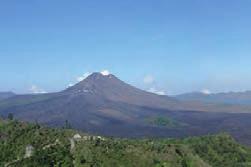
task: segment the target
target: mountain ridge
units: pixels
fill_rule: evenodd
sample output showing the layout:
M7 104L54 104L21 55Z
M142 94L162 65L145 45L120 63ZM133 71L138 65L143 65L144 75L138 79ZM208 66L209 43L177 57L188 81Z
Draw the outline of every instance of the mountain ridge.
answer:
M219 103L240 105L251 105L251 91L247 90L249 91L237 92L227 92L215 93L205 94L201 92L196 92L186 93L174 96L171 97L173 97L179 99L177 100L186 101L198 101L202 102L215 103L215 104Z

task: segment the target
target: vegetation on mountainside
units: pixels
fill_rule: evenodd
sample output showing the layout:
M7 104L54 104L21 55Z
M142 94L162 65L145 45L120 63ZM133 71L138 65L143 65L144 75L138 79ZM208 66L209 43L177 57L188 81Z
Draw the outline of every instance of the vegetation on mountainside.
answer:
M187 124L181 123L166 116L164 117L152 117L147 119L146 122L152 125L160 127L179 127L184 126Z
M250 166L251 158L251 151L235 142L229 135L225 134L188 138L180 140L176 139L130 139L104 138L95 136L91 136L81 133L79 133L82 138L74 138L73 136L79 132L67 129L55 129L42 127L36 124L21 123L13 120L6 121L0 120L0 166L39 167L47 167L54 166L69 167L73 166L82 167L87 167L91 166L95 167L102 166L106 167L115 166L145 167L149 166L162 167L227 167ZM31 156L25 158L26 146L31 146L35 149Z

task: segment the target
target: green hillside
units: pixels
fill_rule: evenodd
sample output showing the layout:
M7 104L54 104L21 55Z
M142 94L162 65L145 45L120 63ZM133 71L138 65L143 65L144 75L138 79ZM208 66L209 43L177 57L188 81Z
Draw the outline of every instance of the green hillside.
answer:
M251 166L251 151L235 142L231 137L226 134L213 135L209 136L188 138L182 140L166 139L129 139L107 138L80 133L72 130L64 129L55 129L42 127L34 124L21 123L16 121L8 121L0 120L0 166L21 167L23 166L28 167L48 167L52 166L65 167L77 166L78 167L97 167L101 166L108 167L114 166L133 167L146 167L148 166L161 167L232 167Z

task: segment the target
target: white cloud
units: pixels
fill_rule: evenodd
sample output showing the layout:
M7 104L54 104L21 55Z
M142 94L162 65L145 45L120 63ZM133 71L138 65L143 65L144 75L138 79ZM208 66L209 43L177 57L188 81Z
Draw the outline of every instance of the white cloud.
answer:
M212 94L211 93L211 91L207 89L203 89L202 91L201 89L201 93L202 93L206 95Z
M71 87L75 84L70 83L68 86L69 87Z
M154 81L154 77L151 75L146 75L143 80L144 83L147 84L152 84Z
M156 88L152 87L153 88L148 89L148 93L149 92L160 95L165 95L167 94L163 91L157 90Z
M32 85L30 89L29 90L30 92L36 94L47 93L47 92L35 85Z
M106 76L110 74L111 73L107 70L104 70L100 72L102 75Z
M156 88L156 84L155 79L153 75L148 75L150 74L146 75L143 79L144 84L146 84L149 89L147 91L155 94L162 95L166 95L165 91L159 90Z
M79 82L83 80L88 77L91 73L89 72L84 73L82 76L77 77L77 81Z

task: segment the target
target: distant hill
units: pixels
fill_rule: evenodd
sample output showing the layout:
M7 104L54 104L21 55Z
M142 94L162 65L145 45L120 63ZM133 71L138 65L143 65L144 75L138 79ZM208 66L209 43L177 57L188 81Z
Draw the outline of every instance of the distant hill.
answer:
M222 93L206 94L198 92L195 92L183 94L175 96L174 97L179 100L186 101L196 101L209 103L222 104L241 105L251 105L251 91L246 91L244 92L234 92Z
M233 138L226 134L210 135L199 137L188 138L180 140L168 139L132 139L110 138L82 133L68 129L51 129L40 126L36 124L30 124L13 121L8 121L0 120L0 166L16 166L20 167L31 166L41 167L48 166L65 166L69 167L100 166L109 167L114 166L137 167L167 166L174 167L210 167L214 166L221 167L226 167L248 166L251 161L251 150L237 143Z
M15 96L15 93L11 92L0 92L0 100L6 99L11 97Z

